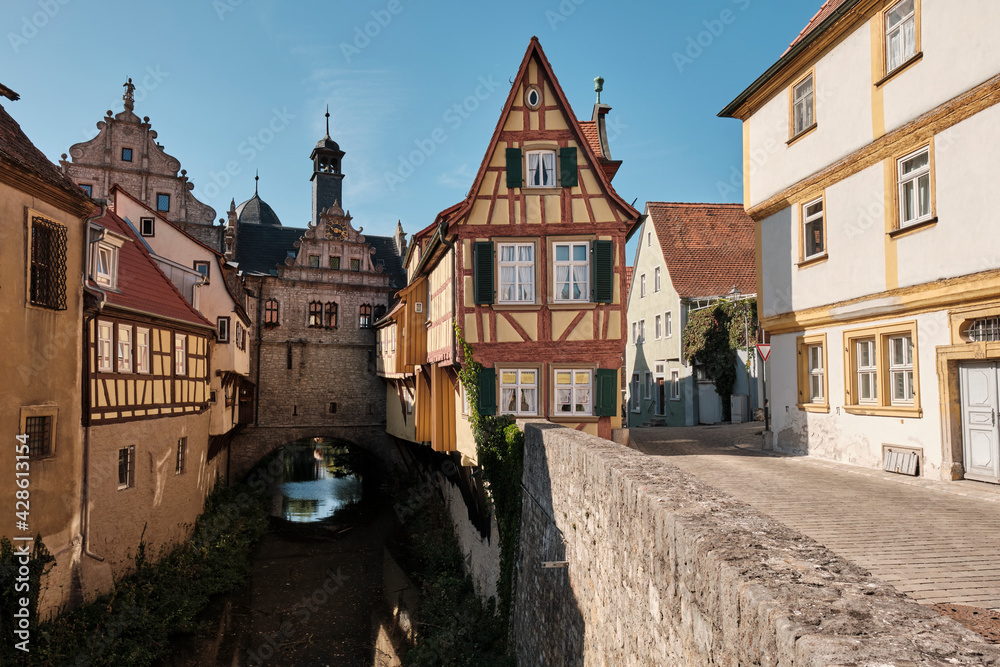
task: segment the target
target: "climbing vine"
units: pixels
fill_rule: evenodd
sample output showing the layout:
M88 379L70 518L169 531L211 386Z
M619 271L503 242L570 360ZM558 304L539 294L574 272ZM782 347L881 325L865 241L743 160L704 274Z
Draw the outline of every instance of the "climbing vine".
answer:
M474 360L472 347L465 341L461 328L455 323L455 333L461 354L462 365L459 375L469 403L469 419L477 449L478 461L493 502L499 530L500 552L500 575L497 584L500 616L506 625L509 621L513 605L515 569L520 533L522 495L521 490L524 436L510 415L492 416L480 415L478 411L479 388L478 377L483 366Z
M756 299L721 301L710 307L691 313L683 332L682 342L685 360L702 365L707 376L714 384L716 391L722 399L723 420L729 420L731 416L730 398L737 378L736 367L736 351L745 350L748 368L752 358L751 351L755 342L758 325Z

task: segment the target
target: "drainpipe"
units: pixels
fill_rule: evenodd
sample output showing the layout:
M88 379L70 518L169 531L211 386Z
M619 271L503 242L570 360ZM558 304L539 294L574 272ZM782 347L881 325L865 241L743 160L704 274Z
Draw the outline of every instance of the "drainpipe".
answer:
M104 562L104 558L91 552L89 546L89 459L91 430L89 413L90 409L90 380L86 377L83 382L83 399L84 431L82 471L83 472L81 502L81 537L83 554L99 562ZM107 293L99 287L88 287L85 280L85 291L96 293L100 298L95 311L89 318L85 319L83 356L87 368L90 369L90 357L89 353L90 331L91 326L96 320L107 300ZM106 237L108 231L101 227L100 234L89 243L91 248ZM106 205L101 206L101 216L106 209ZM89 278L89 261L87 274ZM93 257L92 250L89 256Z

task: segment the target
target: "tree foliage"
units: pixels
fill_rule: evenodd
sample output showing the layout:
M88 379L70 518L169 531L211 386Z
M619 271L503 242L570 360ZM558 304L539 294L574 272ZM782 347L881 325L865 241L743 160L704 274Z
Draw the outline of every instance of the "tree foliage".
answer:
M701 365L722 400L723 420L729 420L731 411L730 399L737 378L736 365L736 351L745 350L748 369L751 357L750 353L756 338L755 333L758 327L756 299L721 301L712 306L691 313L683 332L682 340L684 357L689 362Z

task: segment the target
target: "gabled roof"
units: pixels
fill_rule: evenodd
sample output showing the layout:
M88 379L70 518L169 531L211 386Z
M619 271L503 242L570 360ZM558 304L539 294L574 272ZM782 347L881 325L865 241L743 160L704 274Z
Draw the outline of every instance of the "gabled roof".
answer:
M602 152L593 145L582 128L581 122L576 116L543 50L537 37L533 35L516 75L492 136L488 147L466 199L442 212L439 217L450 211L456 210L457 215L450 215L449 221L457 220L472 208L476 195L480 191L490 161L488 157L494 153L518 92L528 72L528 66L532 58L537 58L545 77L550 83L558 101L558 106L564 110L571 128L584 148L584 152L594 171L595 177L608 198L620 206L633 221L637 221L640 214L628 203L620 197L612 185L609 176L602 167Z
M41 180L66 192L81 206L92 208L94 204L78 185L56 167L28 138L15 120L0 105L0 160L6 161L33 175Z
M790 45L786 53L793 48L804 39L826 19L830 16L843 4L848 0L826 0L818 11Z
M118 254L117 290L106 290L108 303L144 313L151 316L168 318L199 326L215 329L214 325L191 307L167 276L161 271L140 239L130 225L108 209L102 216L91 221L113 233L127 237L130 241L123 244Z
M681 298L702 298L727 295L735 286L743 295L756 293L756 279L754 233L754 223L740 204L708 204L647 202L647 211L656 231L672 284Z
M204 249L218 256L224 256L219 251L206 244L193 236L173 222L164 217L161 212L156 211L124 189L119 184L115 183L109 190L109 200L117 193L123 194L136 204L147 211L151 216L155 217L157 221L168 225Z

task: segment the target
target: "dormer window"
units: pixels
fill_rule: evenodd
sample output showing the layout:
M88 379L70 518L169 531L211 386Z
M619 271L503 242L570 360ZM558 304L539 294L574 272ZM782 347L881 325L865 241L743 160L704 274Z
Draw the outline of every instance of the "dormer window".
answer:
M113 245L102 242L97 245L97 250L94 256L93 278L95 283L103 287L110 289L116 289L117 279L118 248Z

